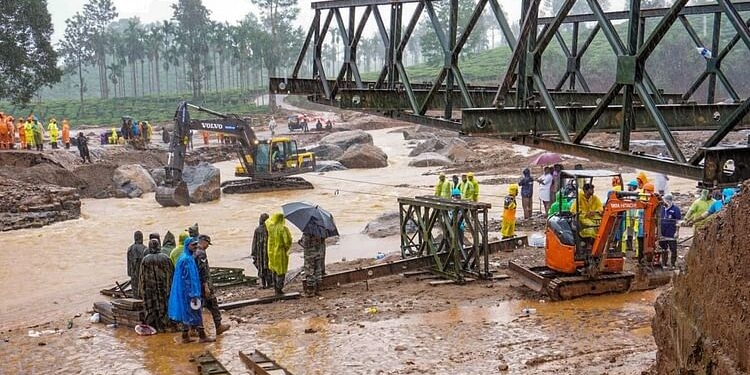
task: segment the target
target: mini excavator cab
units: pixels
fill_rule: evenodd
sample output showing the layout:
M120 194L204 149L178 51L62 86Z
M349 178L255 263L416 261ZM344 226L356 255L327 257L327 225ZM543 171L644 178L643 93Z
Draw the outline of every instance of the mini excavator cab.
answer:
M564 204L558 204L558 210L549 217L546 229L546 245L545 254L547 267L556 271L568 274L574 274L594 264L598 270L608 273L622 272L625 258L617 245L622 234L621 226L626 210L622 209L613 210L614 198L617 202L616 207L622 203L620 197L613 198L612 193L622 189L621 174L603 170L563 170L557 178L556 185L561 187L561 199L569 200L573 212L561 210ZM586 215L583 211L595 208L576 203L585 199L584 186L591 188L592 192L595 186L608 188L607 198L600 208L596 207L596 211L602 210L599 214ZM611 181L619 181L619 189L612 186ZM596 205L601 201L597 198L591 198L596 200ZM635 200L634 196L627 199Z

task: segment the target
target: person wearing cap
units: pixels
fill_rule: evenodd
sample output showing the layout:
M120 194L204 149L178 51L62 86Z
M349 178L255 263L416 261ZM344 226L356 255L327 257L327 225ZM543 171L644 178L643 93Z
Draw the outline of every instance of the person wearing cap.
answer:
M590 183L583 183L583 194L579 194L576 200L570 205L570 211L577 215L580 224L579 235L591 245L592 245L595 238L603 210L603 205L600 199L594 193L594 185Z
M518 184L511 184L508 188L508 195L504 199L504 203L502 219L501 230L502 239L515 237L516 212L517 206L516 197L518 194Z
M194 258L198 269L199 279L201 284L203 300L203 306L211 313L214 323L217 336L229 329L229 325L223 324L218 302L214 292L213 284L210 275L210 268L207 256L206 251L211 244L211 239L209 235L202 234L198 236L198 246L194 253Z
M669 253L669 258L672 268L674 268L676 264L677 250L677 239L679 236L679 228L677 224L682 217L679 207L673 203L673 196L669 194L664 197L664 204L661 210L660 233L661 235L659 243L659 247L663 250L663 255L661 258L662 267L667 267L667 250Z
M207 336L203 325L201 311L201 285L197 266L194 257L194 253L198 247L198 239L187 236L183 244L183 250L176 263L172 280L168 304L168 314L169 318L182 324L182 343L189 343L193 341L189 335L189 331L192 327L199 333L199 342L212 342L216 340Z
M289 259L288 253L291 248L292 242L291 232L285 224L285 218L283 213L277 212L264 222L268 233L268 264L269 270L273 273L274 289L277 295L283 294L283 290Z
M156 332L165 332L169 326L169 321L167 311L169 296L174 269L171 261L167 255L161 253L159 239L154 237L150 235L149 245L145 255L140 265L139 276L139 282L140 294L144 302L145 318L144 322L158 331Z
M127 251L127 273L131 280L131 285L134 298L141 298L140 292L141 290L139 286L139 279L140 265L143 258L145 256L146 248L143 243L143 233L140 231L134 231L134 243L130 245Z
M268 232L265 226L265 222L270 216L266 213L262 213L259 218L259 225L254 231L251 250L251 256L253 264L258 271L258 278L261 282L261 288L266 289L273 286L272 274L268 268Z

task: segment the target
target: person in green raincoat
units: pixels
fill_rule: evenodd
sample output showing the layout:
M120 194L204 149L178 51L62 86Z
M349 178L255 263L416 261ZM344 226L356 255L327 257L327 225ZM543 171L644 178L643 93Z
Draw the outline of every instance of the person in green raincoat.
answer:
M50 144L53 150L58 148L58 143L57 143L59 135L59 130L57 126L57 122L56 119L52 118L49 123L48 126L48 130L50 137Z
M277 295L283 294L283 288L289 261L289 256L288 252L291 248L292 242L291 232L285 224L285 218L283 213L274 213L265 223L268 234L267 247L268 245L268 269L273 273L274 288Z
M549 209L547 213L548 218L559 212L569 212L570 208L570 203L562 194L559 190L555 194L555 198Z
M37 151L43 151L43 127L39 123L37 118L34 118L32 125L32 131L34 142L35 147Z
M35 148L34 139L33 127L32 120L33 120L30 116L29 118L24 125L24 131L26 146L26 150L31 150L33 146Z
M173 266L174 264L175 266L179 257L182 253L184 249L183 246L176 246L170 253L169 257L172 262ZM184 231L179 235L178 240L178 244L184 244L185 238L186 240L189 236L188 231Z
M697 222L699 222L702 214L707 211L710 206L713 202L713 199L709 196L709 190L703 189L700 194L699 198L693 202L689 208L685 217L685 223L688 225L692 225Z

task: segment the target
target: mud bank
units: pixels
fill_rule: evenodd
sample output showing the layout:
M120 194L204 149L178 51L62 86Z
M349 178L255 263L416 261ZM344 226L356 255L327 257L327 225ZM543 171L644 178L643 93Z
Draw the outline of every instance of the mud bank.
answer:
M673 287L658 298L655 307L656 313L652 325L655 341L658 347L656 370L658 374L747 374L750 369L750 286L750 260L747 256L748 243L750 243L750 221L746 215L750 210L750 181L745 181L741 192L714 218L701 230L696 232L693 245L686 259L686 271L677 278Z

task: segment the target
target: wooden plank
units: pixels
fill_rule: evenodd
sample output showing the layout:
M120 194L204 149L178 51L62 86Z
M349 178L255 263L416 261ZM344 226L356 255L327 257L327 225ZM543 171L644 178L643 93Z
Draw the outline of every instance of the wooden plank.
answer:
M285 369L285 368L269 358L263 353L256 349L253 353L249 355L240 350L239 353L240 358L250 371L250 375L292 375L292 373Z
M440 275L429 274L427 275L421 275L416 277L416 280L420 281L427 280L441 279L444 277Z
M252 299L225 303L219 305L219 309L228 310L252 305L272 303L273 302L283 300L298 299L301 295L297 291L292 293L287 293L280 295L273 295L265 297L261 297Z
M433 281L429 282L429 285L434 286L444 285L449 284L454 284L457 282L454 280L436 280L438 281ZM475 279L471 278L465 278L463 281L467 283L475 281Z
M510 276L506 274L494 274L491 279L494 280L504 280L510 278Z

